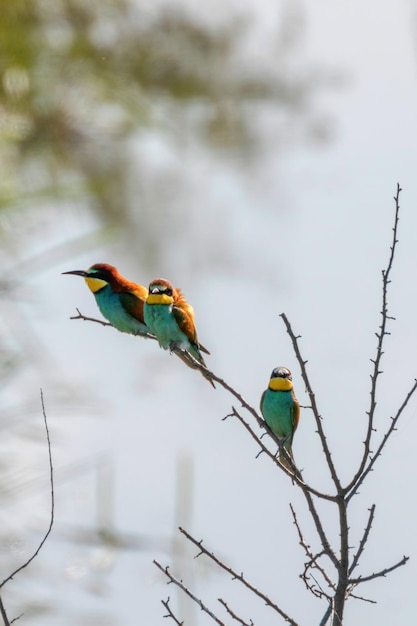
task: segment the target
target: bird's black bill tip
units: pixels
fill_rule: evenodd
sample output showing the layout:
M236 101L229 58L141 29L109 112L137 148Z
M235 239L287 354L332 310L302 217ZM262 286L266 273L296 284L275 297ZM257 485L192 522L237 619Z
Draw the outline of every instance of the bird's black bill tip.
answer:
M82 277L86 277L87 276L87 272L83 270L72 270L74 271L70 271L62 272L62 275L77 275Z

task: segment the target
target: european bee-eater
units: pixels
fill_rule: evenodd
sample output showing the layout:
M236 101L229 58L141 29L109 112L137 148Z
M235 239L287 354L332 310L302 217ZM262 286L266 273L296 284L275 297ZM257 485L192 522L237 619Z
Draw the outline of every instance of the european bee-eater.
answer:
M71 274L83 277L87 285L95 297L99 309L104 317L118 330L126 333L148 337L154 337L144 321L144 304L148 295L147 288L128 280L121 275L116 268L108 264L98 263L91 266L87 271L79 270L64 272L64 274Z
M155 334L160 345L164 350L176 348L184 350L200 363L206 367L201 351L210 354L208 350L199 343L195 325L194 312L193 307L187 303L181 291L173 287L172 283L160 277L150 283L148 296L144 308L144 320L150 331ZM181 359L192 368L191 361L185 358ZM213 386L213 382L209 379Z
M277 438L283 440L283 445L289 456L292 458L292 444L294 433L299 423L300 411L300 405L294 394L291 371L288 368L279 366L272 371L268 387L263 393L260 402L260 409L267 425ZM279 460L286 467L291 470L290 465L280 450Z

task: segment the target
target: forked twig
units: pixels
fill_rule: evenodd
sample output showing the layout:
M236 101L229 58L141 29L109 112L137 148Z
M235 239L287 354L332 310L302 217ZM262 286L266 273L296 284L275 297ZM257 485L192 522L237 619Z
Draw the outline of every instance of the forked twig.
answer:
M78 308L76 308L77 314L76 316L71 316L70 319L73 320L82 319L80 320L88 321L100 324L103 326L111 326L112 328L112 324L110 322L95 318L89 317L86 316L82 314Z
M75 320L79 319L84 321L88 321L97 323L103 326L108 326L116 329L110 322L106 321L96 318L89 317L82 314L78 308L76 308L77 314L76 316L71 316L70 319ZM156 336L149 332L141 332L139 331L135 333L130 333L134 336L156 340Z
M170 600L169 596L166 601L161 600L162 605L165 607L168 612L167 615L162 616L165 618L172 618L178 626L184 626L184 622L180 622L173 612L169 605Z

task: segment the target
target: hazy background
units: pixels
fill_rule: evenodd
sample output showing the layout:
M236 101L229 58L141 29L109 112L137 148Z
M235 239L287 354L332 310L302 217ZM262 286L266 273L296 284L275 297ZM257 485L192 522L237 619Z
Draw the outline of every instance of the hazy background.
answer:
M144 284L161 275L181 287L195 309L200 340L212 351L207 364L257 407L273 366L289 365L301 404L307 404L298 367L278 313L285 310L298 334L340 474L346 481L361 455L380 306L380 284L390 245L396 183L402 184L400 239L389 300L392 336L387 338L377 416L379 437L416 376L416 186L417 56L416 7L414 2L290 2L214 0L201 6L192 2L16 0L3 4L0 25L0 223L2 275L0 283L1 417L0 462L2 579L31 554L48 526L49 503L47 454L39 393L42 386L52 438L55 471L56 520L52 535L34 563L3 590L2 597L11 619L24 612L21 623L61 626L132 626L164 623L161 601L170 596L179 619L189 626L211 622L160 577L151 560L171 565L200 598L223 615L216 598L223 597L241 616L258 624L272 624L273 614L196 554L175 531L180 523L269 595L301 624L317 624L326 607L307 593L299 577L305 561L287 503L294 502L309 543L317 543L300 494L267 458L254 459L258 449L236 420L221 421L236 401L155 345L95 324L68 320L77 306L86 316L99 314L83 280L60 273L108 261L131 279ZM350 600L345 623L410 623L415 615L413 597L417 571L415 442L417 403L414 399L380 462L351 509L352 542L358 543L371 503L377 503L376 518L359 573L367 575L410 555L409 565L358 591L378 602L377 606ZM293 450L306 479L323 489L330 486L310 412L304 409Z

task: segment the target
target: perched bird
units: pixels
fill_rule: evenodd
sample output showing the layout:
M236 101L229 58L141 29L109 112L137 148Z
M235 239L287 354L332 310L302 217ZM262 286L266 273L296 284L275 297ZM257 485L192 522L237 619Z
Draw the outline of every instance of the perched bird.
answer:
M294 433L299 423L300 411L300 405L294 394L291 371L285 367L279 366L272 371L268 387L263 393L260 402L260 408L263 416L268 427L278 438L283 440L283 445L289 456L292 458L292 444ZM288 469L292 469L281 450L279 460Z
M160 277L150 283L148 296L144 308L144 320L150 331L155 334L160 345L165 350L179 348L185 351L201 364L206 367L201 351L210 354L208 350L203 346L199 342L195 326L194 311L192 306L188 304L180 290L173 287L172 283ZM177 351L178 356L189 366L193 367L191 360L184 355L184 359ZM213 386L213 382L209 379Z
M84 277L86 284L94 295L99 309L104 317L119 331L140 336L155 338L144 321L144 304L148 295L148 291L146 287L130 281L123 277L113 265L98 263L91 266L87 271L79 270L64 272L64 274L71 274Z

